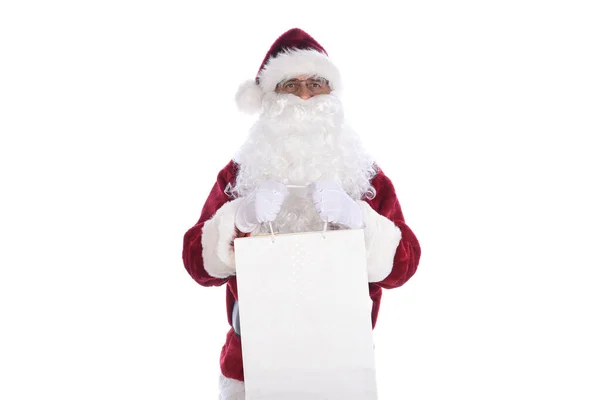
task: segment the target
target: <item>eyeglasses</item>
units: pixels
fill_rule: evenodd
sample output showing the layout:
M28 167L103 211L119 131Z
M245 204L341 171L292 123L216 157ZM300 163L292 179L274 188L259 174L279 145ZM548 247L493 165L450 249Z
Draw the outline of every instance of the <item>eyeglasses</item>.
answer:
M315 95L326 93L330 92L329 82L325 79L321 78L310 78L305 80L293 79L282 82L277 85L277 91L292 94L298 93L303 83L305 84L309 92Z

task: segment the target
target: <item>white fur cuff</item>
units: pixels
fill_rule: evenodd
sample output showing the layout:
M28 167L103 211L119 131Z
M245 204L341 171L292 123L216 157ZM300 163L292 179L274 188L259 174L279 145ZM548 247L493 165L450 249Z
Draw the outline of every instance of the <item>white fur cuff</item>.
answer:
M231 243L235 234L235 215L241 199L236 199L225 204L217 211L213 217L205 222L202 233L202 255L206 272L210 275L217 278L225 278L235 274L235 260L233 250Z
M220 391L219 400L245 400L245 386L244 382L234 379L228 378L221 374L219 380L219 387Z
M394 257L402 236L400 230L392 221L376 212L364 201L357 202L362 206L365 226L364 230L367 259L368 282L379 282L385 279L392 271Z

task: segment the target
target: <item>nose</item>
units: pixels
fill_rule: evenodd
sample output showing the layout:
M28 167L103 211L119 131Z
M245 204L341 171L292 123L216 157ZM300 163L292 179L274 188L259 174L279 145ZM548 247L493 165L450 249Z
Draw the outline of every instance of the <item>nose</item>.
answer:
M304 100L311 98L313 95L308 89L306 85L302 84L297 94L297 96L303 99Z

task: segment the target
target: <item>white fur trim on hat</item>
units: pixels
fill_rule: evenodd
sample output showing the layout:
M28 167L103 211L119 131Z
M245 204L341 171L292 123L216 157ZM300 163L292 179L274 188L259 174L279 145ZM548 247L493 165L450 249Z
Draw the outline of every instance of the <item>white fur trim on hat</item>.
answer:
M364 230L367 259L368 282L378 282L382 281L392 272L394 257L400 242L402 235L400 230L392 221L376 212L365 201L357 201L362 206L365 226Z
M237 92L235 97L236 103L239 109L244 112L250 114L254 114L260 111L261 107L262 93L260 87L256 84L255 80L248 80L240 85Z
M226 203L218 210L213 217L205 222L202 233L202 255L205 269L208 274L216 278L224 278L236 274L234 252L231 244L235 234L235 215L240 203L241 198Z
M341 81L339 72L336 66L332 63L327 55L316 50L304 49L292 49L279 53L276 57L270 58L258 75L260 88L265 93L274 91L278 83L284 80L304 75L308 76L315 75L322 77L328 80L332 89L338 91L341 89Z

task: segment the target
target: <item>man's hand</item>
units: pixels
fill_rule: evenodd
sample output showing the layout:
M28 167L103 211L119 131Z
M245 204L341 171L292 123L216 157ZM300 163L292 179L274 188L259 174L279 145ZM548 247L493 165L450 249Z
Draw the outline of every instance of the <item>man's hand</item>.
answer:
M362 211L360 205L347 194L336 182L330 181L320 181L312 183L309 187L309 192L312 200L319 215L323 221L336 223L344 225L354 229L358 229L364 226Z
M265 181L258 186L256 190L246 197L240 206L235 217L235 224L241 232L254 232L260 223L273 221L279 213L283 203L288 194L288 189L283 183L276 181Z

